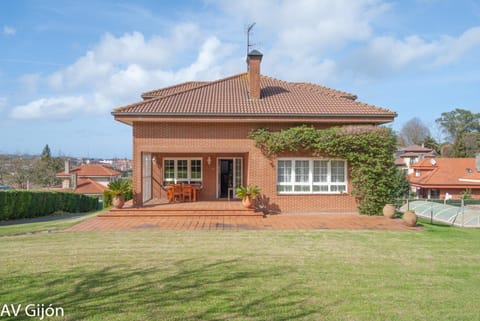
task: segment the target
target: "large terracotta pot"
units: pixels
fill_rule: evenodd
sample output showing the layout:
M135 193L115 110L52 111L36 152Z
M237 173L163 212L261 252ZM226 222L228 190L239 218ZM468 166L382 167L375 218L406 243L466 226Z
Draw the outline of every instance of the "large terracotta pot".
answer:
M417 216L415 212L413 211L406 211L403 215L403 220L404 220L406 225L410 227L412 227L416 226L417 220Z
M115 208L119 209L122 208L125 202L124 197L123 195L115 195L112 200L112 204Z
M242 205L246 208L253 208L252 198L250 197L246 197L242 199Z
M395 215L395 208L393 204L386 204L383 209L383 215L388 218L392 218L393 219Z

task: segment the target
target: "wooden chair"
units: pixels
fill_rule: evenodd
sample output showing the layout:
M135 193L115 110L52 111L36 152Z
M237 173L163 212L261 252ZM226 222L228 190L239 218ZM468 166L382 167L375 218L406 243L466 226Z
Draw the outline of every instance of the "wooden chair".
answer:
M192 201L193 188L191 185L185 184L182 189L183 191L183 199L185 202L187 197L190 201Z
M183 191L182 184L174 184L173 193L173 200L176 201L178 197L179 201L183 201Z
M173 202L174 200L173 192L174 190L174 184L169 183L165 189L164 190L166 191L168 202Z

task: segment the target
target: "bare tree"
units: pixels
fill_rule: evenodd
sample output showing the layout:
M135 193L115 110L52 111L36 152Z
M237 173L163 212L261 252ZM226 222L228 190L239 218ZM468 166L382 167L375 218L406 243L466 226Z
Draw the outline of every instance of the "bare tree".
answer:
M414 144L420 145L424 143L427 138L431 136L429 128L418 118L414 117L405 123L400 131L400 135L407 146Z

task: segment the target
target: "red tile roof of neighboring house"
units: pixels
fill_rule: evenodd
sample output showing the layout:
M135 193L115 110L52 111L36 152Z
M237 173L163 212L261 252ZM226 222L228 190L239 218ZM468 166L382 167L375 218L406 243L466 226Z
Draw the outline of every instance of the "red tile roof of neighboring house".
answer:
M405 147L401 149L402 151L407 152L419 152L423 153L428 152L432 152L433 150L433 149L417 145L412 145Z
M425 159L414 164L412 168L416 170L420 170L421 176L416 178L415 173L409 175L409 181L414 186L436 188L480 188L480 172L475 169L475 158L435 158L433 164L431 159Z
M107 187L88 178L87 179L79 178L77 181L77 187L75 188L73 192L75 193L82 194L86 194L101 195L107 188Z
M189 116L199 117L206 116L247 116L256 117L260 116L277 117L331 117L382 118L384 123L386 117L391 121L397 115L393 111L356 101L354 95L317 85L308 83L288 82L261 75L261 99L251 99L248 94L249 82L247 73L243 73L215 81L202 83L186 83L154 91L160 96L115 109L112 114L116 116Z
M64 172L57 173L56 177L68 177L71 175L76 173L78 177L108 177L121 175L122 174L112 169L102 165L96 164L89 164L85 165L81 165L80 167L72 168L68 174Z
M398 166L406 166L406 164L403 159L399 158L396 158L394 161L395 165Z
M433 151L429 151L431 152L407 152L400 155L401 158L410 157L416 157L420 156L429 157L435 157L437 156L435 152Z

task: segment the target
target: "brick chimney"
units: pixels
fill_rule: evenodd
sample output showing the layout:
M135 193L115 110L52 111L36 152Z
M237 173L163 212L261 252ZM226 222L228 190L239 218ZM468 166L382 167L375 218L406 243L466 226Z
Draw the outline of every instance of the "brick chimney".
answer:
M252 50L248 55L247 62L248 66L249 88L249 93L250 99L260 99L261 97L260 71L260 66L263 55L262 53L256 50Z
M64 170L65 174L69 174L70 172L70 166L69 161L67 158L64 163L65 164L65 168Z

